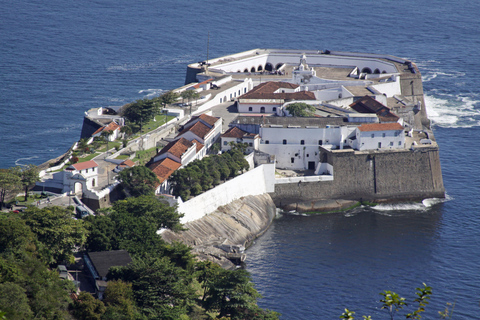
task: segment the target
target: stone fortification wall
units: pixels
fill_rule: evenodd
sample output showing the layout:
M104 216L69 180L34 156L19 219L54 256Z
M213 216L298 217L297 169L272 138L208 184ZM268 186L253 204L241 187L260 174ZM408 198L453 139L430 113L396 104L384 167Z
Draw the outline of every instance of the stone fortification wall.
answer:
M243 197L251 195L258 195L274 191L274 164L267 164L258 167L252 170L222 184L190 200L179 204L178 208L178 212L185 214L180 222L185 223L199 219L206 215L215 211L218 207L226 205L231 202Z
M228 260L232 258L236 260L245 258L243 251L253 240L265 232L271 223L276 214L276 209L272 200L268 194L262 194L254 196L247 196L229 203L219 208L210 214L202 218L195 221L186 223L185 226L188 230L177 233L167 230L161 234L164 239L169 242L178 241L182 242L193 247L193 252L202 260L209 260L217 263L226 268L231 268L235 265Z
M292 204L296 204L325 199L340 199L374 201L401 201L410 200L415 201L435 197L444 198L444 190L439 157L439 150L435 147L424 147L413 150L406 150L391 152L362 153L358 152L326 152L327 161L334 167L334 179L330 181L308 182L301 182L293 184L276 184L274 193L270 193L277 207L291 208Z

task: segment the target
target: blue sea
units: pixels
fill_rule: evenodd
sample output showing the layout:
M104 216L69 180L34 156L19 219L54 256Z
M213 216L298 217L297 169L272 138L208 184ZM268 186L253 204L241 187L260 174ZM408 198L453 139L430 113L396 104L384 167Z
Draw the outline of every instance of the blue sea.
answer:
M260 305L283 313L282 319L338 319L344 308L356 311L356 318L370 314L376 319L387 319L386 310L380 310L379 291L393 290L409 300L414 298L414 289L424 282L433 287L433 295L424 319L438 319L447 302L455 303L453 319L480 319L480 188L479 167L480 109L479 24L480 1L348 0L263 1L119 0L63 1L0 0L0 168L32 163L38 165L65 152L79 138L84 112L93 107L122 105L135 100L154 96L183 85L187 64L206 59L209 33L209 57L215 57L256 48L314 49L392 54L416 62L423 76L427 108L439 144L447 201L356 209L348 213L313 216L281 215L248 252L247 268L263 298Z

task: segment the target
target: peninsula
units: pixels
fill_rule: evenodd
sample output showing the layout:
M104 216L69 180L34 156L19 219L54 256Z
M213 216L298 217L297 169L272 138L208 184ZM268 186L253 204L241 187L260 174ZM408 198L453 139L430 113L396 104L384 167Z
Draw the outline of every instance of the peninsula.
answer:
M79 147L78 142L57 165L42 172L44 178L38 187L74 196L92 211L107 206L118 197L117 171L140 164L124 159L146 150L155 150L146 164L157 176L160 182L155 193L176 205L190 231L179 234L163 233L164 238L183 241L192 245L203 244L201 252L205 252L205 245L226 249L232 259L241 259L244 247L267 228L273 218L272 205L287 211L308 212L327 212L349 207L359 202L421 201L427 198L443 198L445 194L437 144L426 112L421 75L414 62L390 55L310 50L256 49L190 64L187 69L185 85L170 92L170 98L162 102L164 116L170 119L163 125L101 154L91 161L72 165L65 170L57 172ZM81 136L90 144L100 135L113 143L124 139L129 130L121 130L133 120L126 115L135 108L145 108L145 104L95 108L86 112ZM209 183L194 181L181 190L176 180L178 172L204 158L213 158L218 153L226 153L233 148L243 150L247 167L230 171L232 179L226 181L229 175L208 178ZM215 213L233 216L233 221L218 224L217 231L194 226L202 217ZM244 229L239 236L234 230ZM244 211L241 217L233 215ZM211 171L217 171L218 163Z

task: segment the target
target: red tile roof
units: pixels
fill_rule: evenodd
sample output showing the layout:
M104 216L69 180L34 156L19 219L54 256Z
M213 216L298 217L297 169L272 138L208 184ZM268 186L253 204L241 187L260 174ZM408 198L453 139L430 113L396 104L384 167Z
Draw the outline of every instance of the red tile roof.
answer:
M211 127L213 127L215 124L220 118L207 115L208 114L201 114L200 116L196 116L192 117L192 119L185 124L185 127L188 127L188 125L198 121L198 119L202 120L203 122Z
M115 130L120 128L120 127L117 123L113 122L110 122L107 126L101 127L94 132L93 135L94 135L103 131L107 131L105 132L111 131L113 132Z
M160 181L160 183L162 183L170 177L173 172L181 166L181 164L172 160L168 158L164 159L164 160L154 163L149 166L150 170L155 173Z
M221 135L221 137L226 138L242 138L248 133L242 130L237 127L233 127L229 129L225 132L225 133Z
M290 83L284 82L265 82L257 86L250 91L240 96L238 99L273 99L296 100L315 100L315 93L307 91L291 92L281 93L283 92L274 93L281 88L294 89L298 88L298 85Z
M203 147L204 149L204 145L195 139L191 141L193 142L191 143L196 143L196 150L197 154Z
M398 122L399 117L391 112L390 109L372 97L369 96L365 96L350 105L352 109L360 113L376 113L379 118L381 122Z
M203 123L199 121L190 127L180 132L178 136L180 136L184 134L189 131L196 135L197 136L202 139L204 139L206 136L212 129Z
M399 130L403 130L404 128L403 126L398 123L375 123L371 124L365 124L358 127L359 130L363 132L374 131L382 131Z
M162 165L172 170L176 170L181 167L181 163L175 161L169 158L166 158L159 162L162 164Z
M121 163L120 162L120 166L124 166L133 167L135 166L135 164L132 160L128 159L126 160Z
M200 86L207 83L212 81L213 79L214 78L209 78L211 79L206 80L195 85L193 87L196 89L200 88Z
M171 142L164 147L158 154L159 155L167 153L167 152L179 158L191 147L193 146L193 143L184 138L179 139Z
M90 160L85 162L73 164L72 167L76 168L74 169L77 170L82 170L95 167L98 167L98 165L94 160Z

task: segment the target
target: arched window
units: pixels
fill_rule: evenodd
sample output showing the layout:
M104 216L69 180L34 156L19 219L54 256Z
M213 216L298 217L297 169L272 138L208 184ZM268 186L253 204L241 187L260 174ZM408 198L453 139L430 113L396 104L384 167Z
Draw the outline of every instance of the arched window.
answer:
M248 73L249 72L247 68L245 68L244 71L244 73Z
M283 63L278 63L275 67L276 70L280 69L283 65Z
M265 113L265 107L262 106L260 109L260 113Z
M259 65L257 69L258 71L262 71L263 70L263 66L261 65Z
M272 110L274 112L276 112L277 108L275 107L273 107Z
M270 63L266 63L265 68L266 71L273 71L273 65Z
M378 68L374 70L375 75L376 74L380 74L380 70Z
M370 74L372 73L372 70L370 68L366 67L362 69L361 73Z
M283 141L284 146L285 145L287 144L287 140L285 138Z
M250 71L252 72L256 72L255 67L252 67Z
M250 107L249 106L248 111L253 111L253 109L254 108Z

